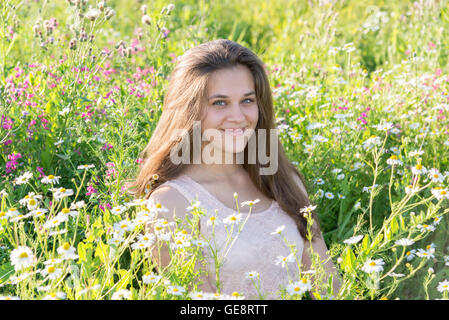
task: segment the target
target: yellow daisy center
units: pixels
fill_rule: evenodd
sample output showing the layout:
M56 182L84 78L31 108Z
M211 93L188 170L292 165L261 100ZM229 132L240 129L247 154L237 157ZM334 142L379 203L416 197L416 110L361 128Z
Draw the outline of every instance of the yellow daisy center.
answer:
M64 243L62 247L63 247L64 250L68 250L70 248L70 244L66 242L67 243Z
M25 252L22 252L19 256L19 258L27 258L28 256L29 255Z

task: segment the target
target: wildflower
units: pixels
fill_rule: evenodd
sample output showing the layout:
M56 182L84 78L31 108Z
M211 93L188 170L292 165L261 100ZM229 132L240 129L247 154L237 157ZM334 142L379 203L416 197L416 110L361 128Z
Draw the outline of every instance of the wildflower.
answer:
M415 175L426 174L427 170L424 166L421 165L421 163L419 163L413 167L412 168L412 173Z
M86 170L92 168L93 168L96 166L92 164L86 164L84 165L80 165L76 168L79 170Z
M416 242L413 239L403 238L398 240L394 243L397 245L402 246L407 246L412 245Z
M112 214L117 215L119 215L127 210L127 207L122 205L118 205L120 206L115 206L110 210Z
M16 271L18 271L29 267L34 265L36 262L36 257L35 257L33 252L29 247L25 246L19 246L19 247L13 250L12 251L10 255L11 263L14 267Z
M75 203L73 203L70 205L70 209L74 210L83 208L86 205L84 201L82 200Z
M415 257L416 251L414 248L413 250L411 250L407 252L406 252L405 256L406 254L406 260L409 261L410 261Z
M418 257L430 259L430 258L434 258L434 256L432 250L426 250L419 248L417 253L416 254Z
M128 220L123 220L116 223L114 223L113 228L118 231L121 232L129 231L133 231L135 225Z
M433 226L437 226L441 221L441 217L435 217L434 219Z
M201 247L205 247L207 243L204 241L200 239L196 239L198 240L192 240L192 243L196 246Z
M101 285L97 284L98 285L90 286L89 286L79 291L79 294L82 295L86 294L90 291L95 290L97 290L101 288Z
M41 182L45 184L55 184L59 183L60 176L49 175L41 179Z
M55 200L59 200L65 197L71 196L74 193L72 189L60 188L54 188L50 189L53 193Z
M333 193L329 192L327 192L323 195L328 199L333 199L334 197Z
M235 224L240 222L242 218L242 214L238 214L234 213L233 214L223 219L223 223L227 225L230 225Z
M345 176L346 175L342 173L336 176L337 181L338 180L342 180Z
M315 210L317 206L310 205L300 209L300 214L301 212L304 216L306 215L310 215L313 211L314 210Z
M413 187L413 185L407 185L405 188L406 195L407 194L413 194L418 192L419 191L419 187Z
M428 173L428 177L434 182L437 182L442 183L444 180L444 176L435 168L431 168Z
M379 124L375 126L374 126L377 130L382 131L389 132L387 131L393 128L393 124L388 122L380 124Z
M324 191L321 189L319 189L316 194L319 198L322 198L324 195Z
M305 278L303 278L300 280L288 285L286 289L287 289L288 293L293 296L294 295L301 295L308 291L309 290L311 290L311 285L309 281Z
M170 211L159 203L154 203L151 201L147 206L147 208L151 211L152 211L156 213L166 212Z
M318 185L321 185L325 183L325 181L321 178L316 178L315 180L314 178L314 183Z
M189 211L197 210L199 209L201 202L196 200L194 200L190 203L192 204L185 209Z
M425 152L423 151L414 150L410 152L409 155L411 157L412 157L421 155Z
M33 210L37 208L39 204L39 202L42 198L42 196L40 195L35 194L34 192L29 192L25 197L18 201L22 205L26 205L28 209L29 210Z
M437 200L440 200L444 198L449 199L449 193L448 189L439 187L436 187L431 189L431 192Z
M228 300L243 300L244 298L244 296L238 292L236 291L235 291L229 296Z
M144 276L143 274L142 280L144 284L157 283L162 277L162 276L154 274L153 272L146 272Z
M259 273L256 271L250 271L245 273L245 277L246 279L250 279L250 280L259 278Z
M142 19L142 24L152 25L151 24L151 20L150 16L149 16L145 14L144 16L143 14L141 21Z
M422 224L424 225L418 224L417 227L421 232L430 231L430 232L435 231L435 227L432 225Z
M0 301L3 300L7 301L14 300L20 300L20 298L16 296L9 296L11 295L6 296L0 295Z
M85 14L85 16L88 20L93 21L97 19L101 13L102 12L98 9L94 8L89 8L89 9Z
M251 207L255 204L261 201L259 200L261 199L257 199L255 200L245 201L241 203L241 207L246 206L244 205L249 205L247 206Z
M217 225L219 222L216 215L213 215L209 216L207 223L207 226L210 226Z
M438 285L437 290L442 293L444 291L449 291L449 281L447 280L442 280L444 281L440 281Z
M343 241L346 244L355 244L359 242L364 236L362 235L356 235L358 236L353 236Z
M285 229L285 225L280 225L282 226L278 226L275 231L270 234L272 235L281 234L284 229Z
M10 218L9 219L16 217L20 215L20 213L15 207L11 207L11 209L10 207L6 213L6 218Z
M405 276L405 274L399 273L390 272L388 275L388 276L396 278L403 277Z
M56 268L54 265L50 264L51 265L47 265L41 272L41 273L44 277L47 276L51 280L58 279L62 274L62 269L60 268Z
M208 296L206 295L201 291L194 291L196 292L191 292L189 295L189 297L193 300L206 300L204 299Z
M174 295L181 296L185 291L185 289L181 286L169 286L167 289L167 293Z
M20 185L25 184L33 177L33 174L30 172L28 171L23 174L15 179L13 183L16 185Z
M66 294L63 292L54 292L44 297L43 300L61 300L66 299Z
M395 165L401 165L403 164L401 160L399 160L397 156L394 153L386 162L388 162L386 163L392 166Z
M295 261L295 257L294 257L293 253L292 253L287 256L277 256L277 258L275 260L275 264L278 265L280 264L282 268L285 268L286 264L286 263L290 262L294 262Z
M57 227L63 222L67 221L68 219L68 217L67 216L58 214L58 215L52 218L44 224L44 228L47 229L55 227Z
M64 261L62 259L52 258L50 259L49 259L45 261L44 260L44 265L55 265L60 263Z
M362 145L364 149L369 151L370 150L376 146L382 144L381 139L377 136L372 136L366 140L362 143Z
M366 272L367 273L381 272L383 269L382 265L384 265L384 263L383 259L375 259L377 260L368 259L362 267L362 271Z
M112 300L116 300L129 299L131 295L131 292L129 290L125 289L121 289L113 293L113 295L111 297Z
M78 255L76 253L76 249L66 242L62 246L58 247L57 251L62 257L62 259L67 260L74 259L74 260L78 259Z

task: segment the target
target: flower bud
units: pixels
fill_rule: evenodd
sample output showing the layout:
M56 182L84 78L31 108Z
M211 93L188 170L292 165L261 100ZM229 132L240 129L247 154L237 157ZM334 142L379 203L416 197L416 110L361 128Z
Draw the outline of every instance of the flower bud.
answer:
M150 16L146 15L143 15L142 18L142 23L144 24L151 25L151 20Z

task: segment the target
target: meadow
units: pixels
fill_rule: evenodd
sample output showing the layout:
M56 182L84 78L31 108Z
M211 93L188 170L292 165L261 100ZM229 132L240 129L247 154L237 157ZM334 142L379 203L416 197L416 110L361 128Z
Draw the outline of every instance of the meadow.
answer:
M164 208L130 196L124 185L134 177L142 160L139 155L151 136L162 110L165 86L178 57L197 44L219 38L231 39L248 47L264 60L272 87L278 130L289 158L306 178L308 195L316 210L329 252L343 279L340 293L324 280L320 260L314 259L314 273L307 272L279 292L286 299L360 299L447 299L449 290L449 71L447 61L449 49L449 1L421 1L291 0L160 1L24 0L1 0L0 11L0 299L244 299L244 293L201 292L197 286L202 273L193 266L202 259L201 248L212 244L193 227L201 215L206 215L200 204L192 203L186 220L170 224L164 218ZM158 266L151 258L151 252L168 242L173 262L167 267ZM240 276L257 285L257 269ZM244 221L237 225L227 224L230 232L244 228ZM148 223L154 228L152 233L145 230ZM273 227L274 236L282 231Z

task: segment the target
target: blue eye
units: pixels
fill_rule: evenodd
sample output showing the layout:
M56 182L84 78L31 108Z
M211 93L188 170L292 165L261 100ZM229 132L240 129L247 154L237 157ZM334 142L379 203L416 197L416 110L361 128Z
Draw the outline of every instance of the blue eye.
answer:
M250 101L247 103L251 103L255 101L254 100L249 98L248 98L243 101Z
M211 104L216 105L221 105L221 106L225 104L216 104L219 103L224 103L226 102L222 100L218 100L216 101Z

